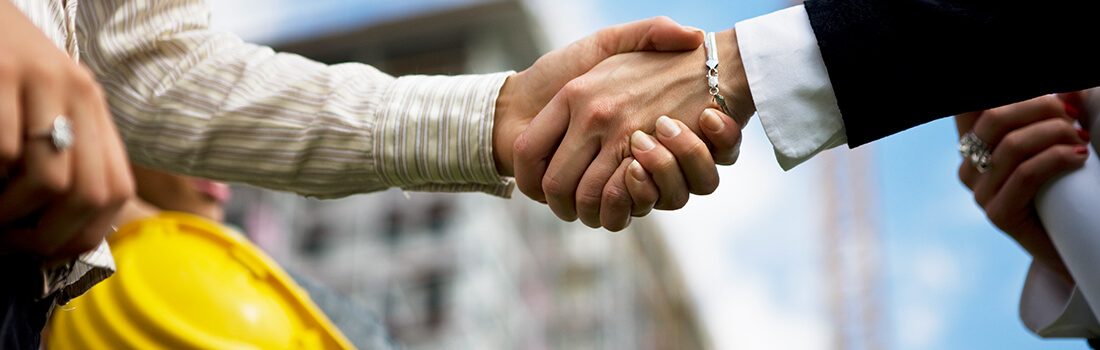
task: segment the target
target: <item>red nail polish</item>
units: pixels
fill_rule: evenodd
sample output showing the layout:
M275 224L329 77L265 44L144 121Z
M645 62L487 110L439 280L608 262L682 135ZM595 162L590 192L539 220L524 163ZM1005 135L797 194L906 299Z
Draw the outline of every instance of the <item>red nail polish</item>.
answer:
M1086 146L1080 145L1081 146L1076 146L1074 149L1075 152L1079 154L1086 154L1088 153L1088 149Z
M1073 119L1078 119L1079 115L1079 113L1077 109L1069 104L1064 103L1064 109L1066 114Z
M1091 138L1089 132L1086 131L1082 129L1078 129L1077 132L1082 140L1086 142L1089 142Z

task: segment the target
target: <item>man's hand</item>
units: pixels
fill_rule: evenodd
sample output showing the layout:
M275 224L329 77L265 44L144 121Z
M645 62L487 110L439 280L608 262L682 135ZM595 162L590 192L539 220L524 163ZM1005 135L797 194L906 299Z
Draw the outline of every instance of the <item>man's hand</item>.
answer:
M625 172L624 161L630 153L631 134L636 130L652 133L658 117L664 115L685 121L691 132L699 134L699 117L706 107L715 107L705 79L706 70L704 49L700 47L695 50L675 53L647 52L618 55L599 64L589 72L570 82L562 89L516 141L514 158L517 183L522 191L535 200L546 200L557 215L564 220L570 221L580 217L588 226L599 227L604 197L616 194L606 186L616 172ZM719 34L720 76L722 93L738 118L745 121L754 111L732 29ZM676 193L661 190L661 198L656 204L657 209L678 209L686 203L687 193ZM708 193L713 190L713 185L688 183L688 188L694 193ZM669 132L678 127L668 127Z
M95 247L109 232L112 218L119 208L133 193L133 184L122 143L111 119L102 90L90 71L76 63L57 47L10 2L0 0L0 103L0 253L30 254L48 258L64 258ZM51 136L41 134L49 131L60 115L72 120L73 142L70 147L59 149L51 141Z
M598 64L617 54L638 51L675 51L694 50L702 44L702 34L698 30L681 26L665 16L648 19L605 28L564 48L550 52L538 59L531 67L508 78L502 88L497 101L493 138L494 156L498 172L504 176L513 176L513 146L519 134L523 132L535 117L567 83L590 70Z

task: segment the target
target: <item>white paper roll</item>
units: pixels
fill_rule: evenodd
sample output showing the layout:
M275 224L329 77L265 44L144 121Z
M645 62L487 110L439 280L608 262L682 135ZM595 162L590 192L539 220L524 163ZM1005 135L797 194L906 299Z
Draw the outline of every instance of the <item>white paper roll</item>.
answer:
M1075 280L1080 293L1084 296L1094 315L1100 315L1100 159L1095 150L1100 148L1100 89L1092 89L1086 99L1087 109L1090 113L1090 134L1098 136L1093 138L1089 157L1083 167L1050 181L1045 188L1039 191L1036 200L1038 212L1050 237Z

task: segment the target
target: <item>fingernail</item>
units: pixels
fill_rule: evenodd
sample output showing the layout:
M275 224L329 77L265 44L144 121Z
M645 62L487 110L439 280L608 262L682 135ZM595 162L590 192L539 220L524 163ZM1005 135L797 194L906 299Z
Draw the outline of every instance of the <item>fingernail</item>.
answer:
M661 116L657 121L656 126L659 133L663 136L667 138L672 138L678 135L681 131L678 125L674 122L669 117L665 116Z
M1088 153L1088 149L1086 146L1080 145L1081 146L1076 146L1074 149L1075 152L1079 154L1086 154Z
M643 182L648 179L648 175L644 168L640 164L637 160L633 160L629 166L628 165L628 170L633 178L638 182Z
M655 143L649 138L649 136L639 130L634 132L631 137L631 142L632 146L640 151L647 151L651 150L655 147Z
M702 118L703 125L709 130L713 132L720 132L724 128L724 124L718 115L714 111L710 109L706 109Z
M1071 117L1073 119L1078 119L1079 115L1079 114L1078 110L1074 107L1067 103L1064 103L1064 109L1067 115Z
M1091 138L1090 139L1090 134L1086 131L1082 129L1077 129L1077 132L1081 139L1085 142L1089 142Z
M690 26L683 26L682 25L683 29L690 31L702 33L706 33L701 29L696 27Z

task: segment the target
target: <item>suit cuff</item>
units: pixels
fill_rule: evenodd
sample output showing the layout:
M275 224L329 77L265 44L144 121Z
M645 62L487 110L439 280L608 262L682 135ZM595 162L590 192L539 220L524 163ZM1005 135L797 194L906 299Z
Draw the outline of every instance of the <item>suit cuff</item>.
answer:
M832 86L805 8L799 5L769 14L740 22L736 24L738 44L753 100L757 108L757 113L774 148L778 162L784 170L788 170L823 151L847 143L843 121Z

